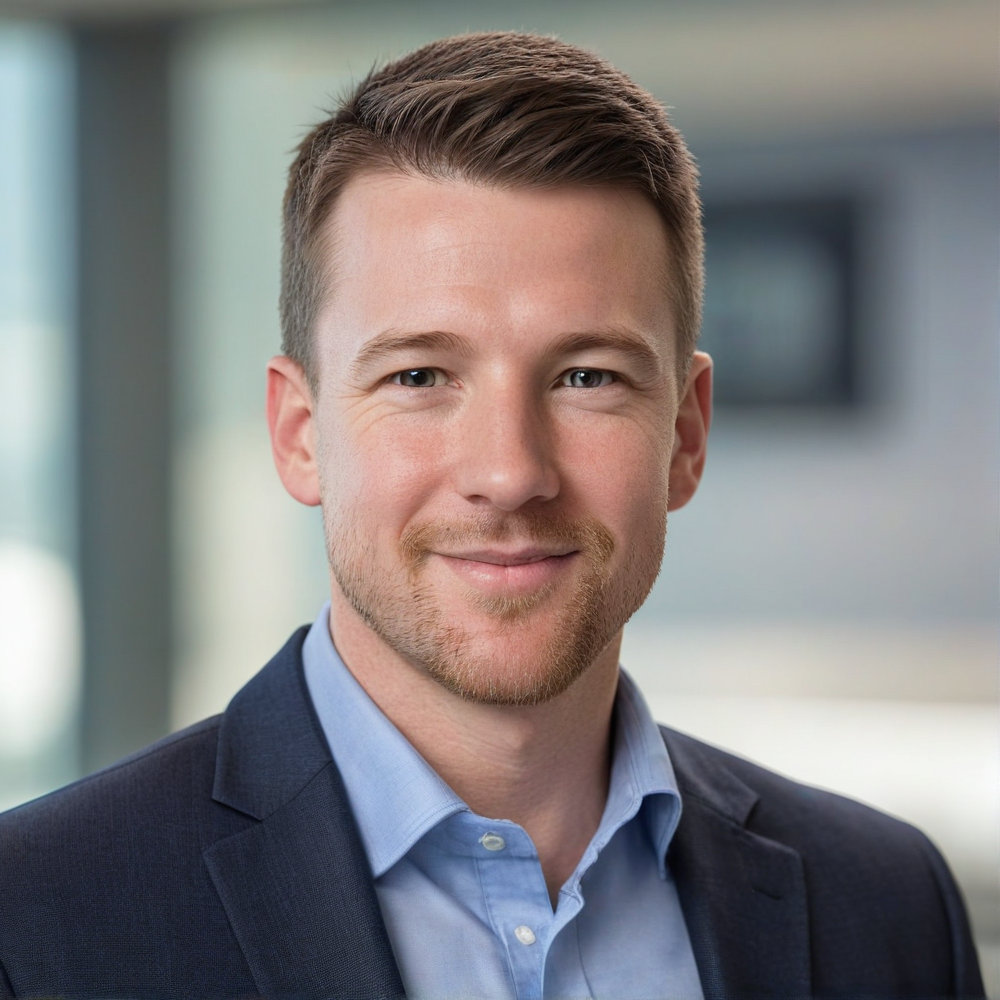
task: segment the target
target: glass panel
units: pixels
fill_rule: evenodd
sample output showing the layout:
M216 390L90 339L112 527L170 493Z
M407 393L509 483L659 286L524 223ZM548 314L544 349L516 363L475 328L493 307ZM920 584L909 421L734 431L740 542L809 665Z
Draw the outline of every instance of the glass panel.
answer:
M0 809L42 793L74 777L76 769L76 715L80 678L80 616L73 557L74 483L72 456L73 374L69 318L71 99L70 50L63 36L53 28L0 21Z

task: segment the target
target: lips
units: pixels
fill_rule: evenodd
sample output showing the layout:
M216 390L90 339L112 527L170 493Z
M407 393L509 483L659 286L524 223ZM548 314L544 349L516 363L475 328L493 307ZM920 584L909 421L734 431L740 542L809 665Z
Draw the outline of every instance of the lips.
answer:
M542 549L537 547L513 550L486 549L460 552L438 552L437 554L445 558L469 561L475 563L483 563L498 566L521 566L549 559L556 559L573 554L575 550L567 547L559 549Z
M565 586L574 587L579 572L599 572L608 565L616 546L609 530L597 520L523 511L506 514L487 515L463 521L429 521L410 524L400 537L400 553L414 583L420 578L424 587L442 588L437 594L443 599L459 583L468 596L503 599L524 597L539 601L545 594Z
M434 557L465 583L478 591L491 595L523 596L554 585L576 560L579 550L553 552L534 550L506 551L486 550L471 552L464 552L460 555L434 553Z

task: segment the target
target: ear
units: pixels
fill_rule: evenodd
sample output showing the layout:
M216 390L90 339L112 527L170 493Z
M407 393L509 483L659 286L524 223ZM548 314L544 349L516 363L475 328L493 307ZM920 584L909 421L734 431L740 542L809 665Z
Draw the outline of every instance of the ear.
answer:
M314 426L314 404L305 373L300 365L287 356L279 356L271 359L267 367L266 411L272 446L272 453L279 476L289 494L304 505L315 506L320 503L319 483Z
M669 477L669 498L668 509L672 511L683 507L693 496L700 482L705 462L707 439L712 413L712 360L705 352L695 351L682 392L675 422L675 431Z

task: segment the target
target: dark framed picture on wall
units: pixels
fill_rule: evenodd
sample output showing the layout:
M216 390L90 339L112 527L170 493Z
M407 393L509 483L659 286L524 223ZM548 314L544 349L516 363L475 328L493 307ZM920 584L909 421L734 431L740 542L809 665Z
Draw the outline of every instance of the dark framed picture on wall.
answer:
M751 200L705 204L706 290L701 346L715 359L715 399L723 407L847 407L858 402L856 370L858 335L857 249L859 205L854 198L841 196L761 201Z

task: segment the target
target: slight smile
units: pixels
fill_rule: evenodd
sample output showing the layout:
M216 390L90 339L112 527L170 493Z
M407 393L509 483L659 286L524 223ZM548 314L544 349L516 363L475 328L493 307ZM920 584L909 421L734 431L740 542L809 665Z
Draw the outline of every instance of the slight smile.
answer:
M560 574L567 570L579 554L579 550L549 551L536 548L526 548L517 550L486 549L456 553L433 553L450 569L464 581L477 589L491 594L516 596L529 594L554 583Z

